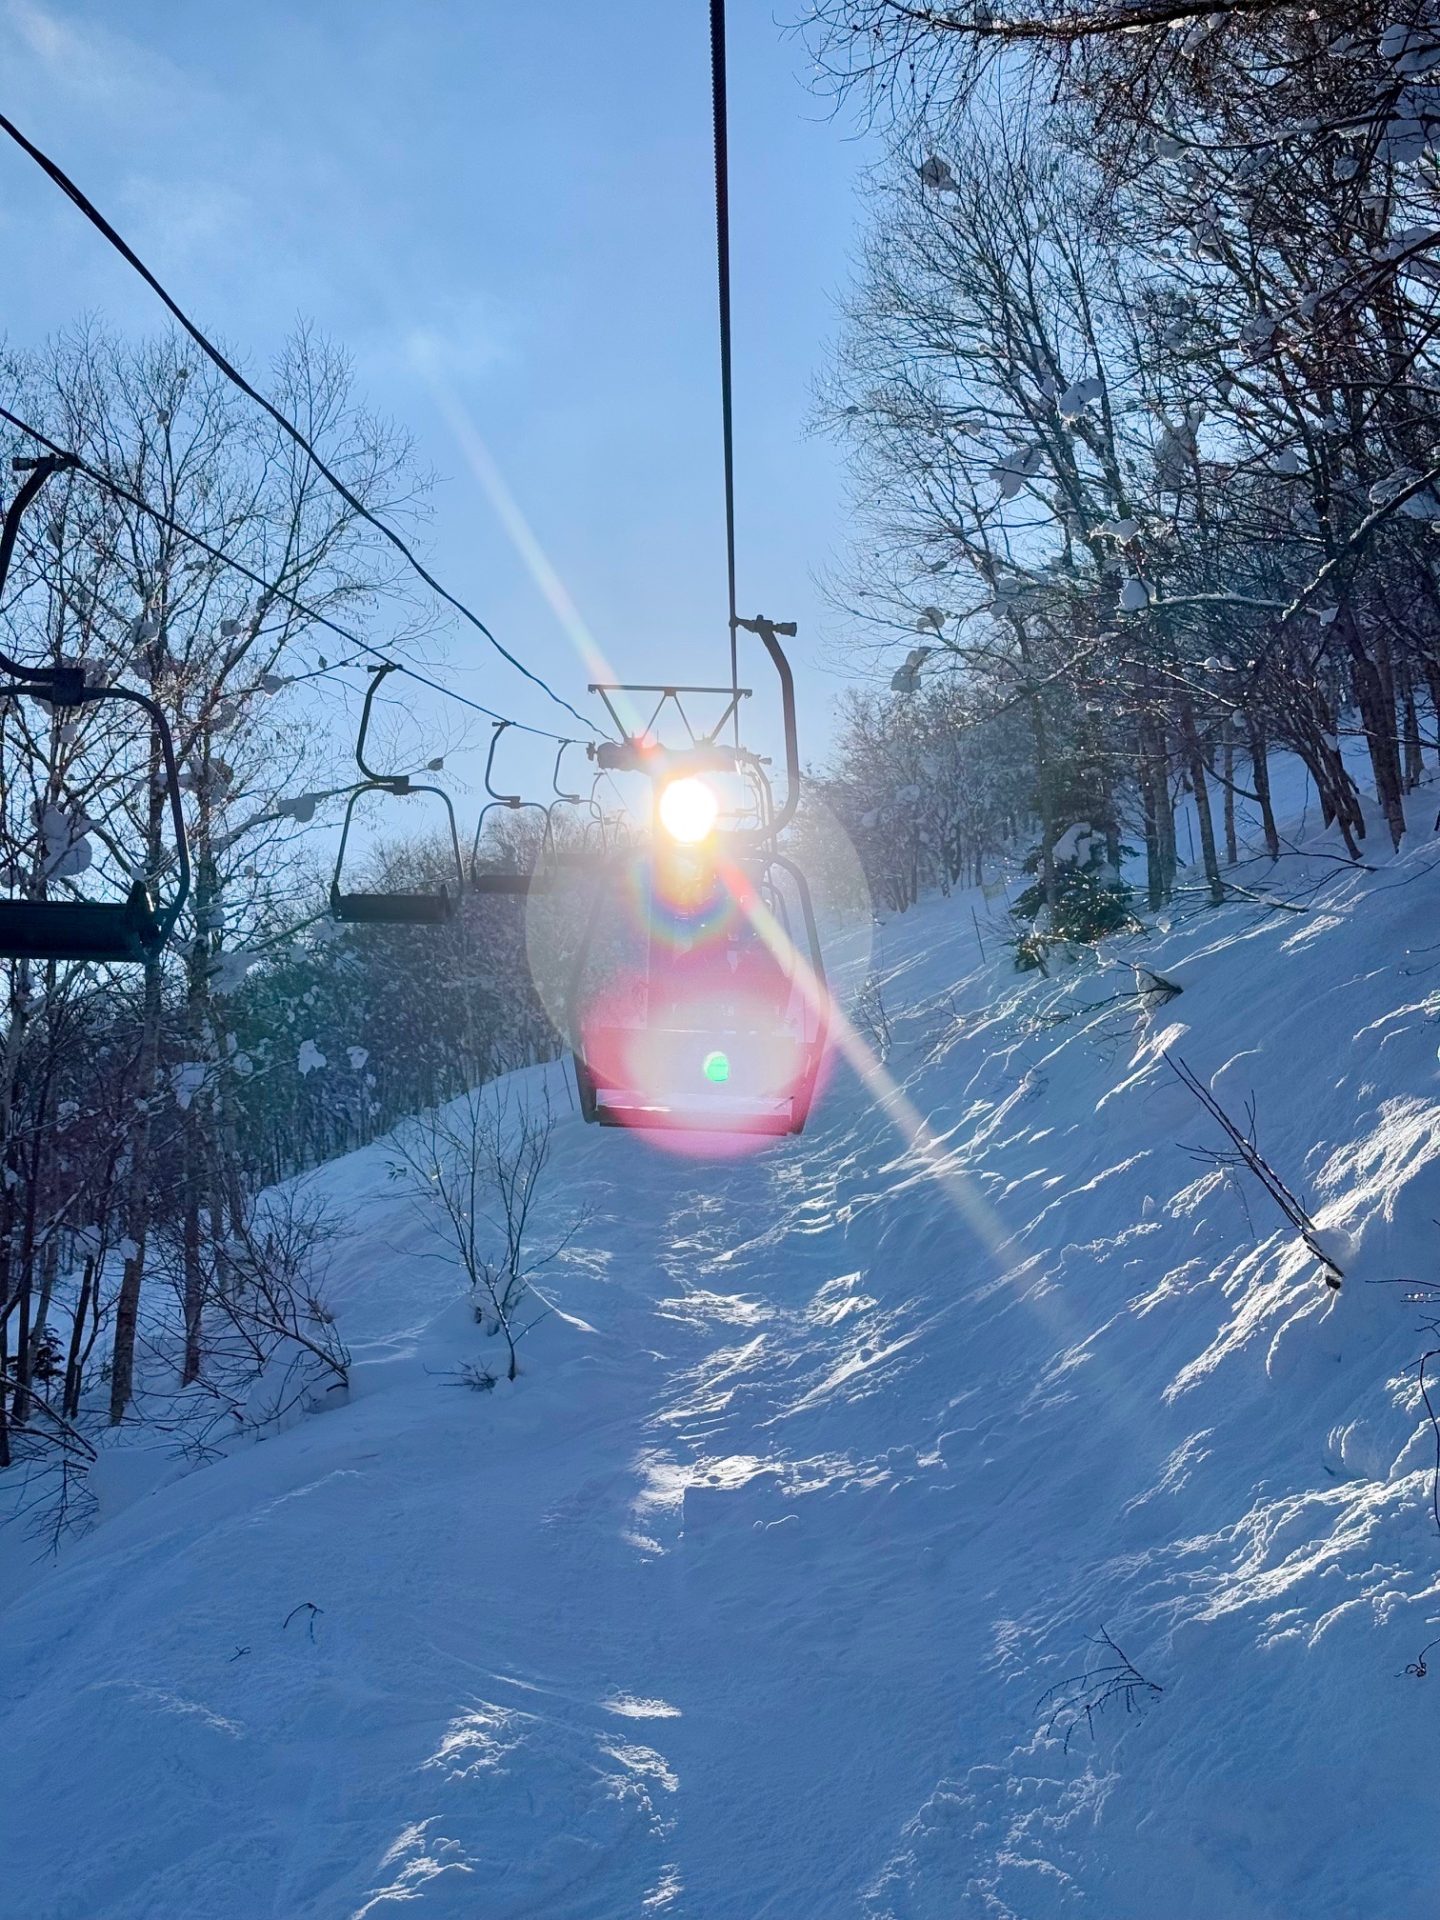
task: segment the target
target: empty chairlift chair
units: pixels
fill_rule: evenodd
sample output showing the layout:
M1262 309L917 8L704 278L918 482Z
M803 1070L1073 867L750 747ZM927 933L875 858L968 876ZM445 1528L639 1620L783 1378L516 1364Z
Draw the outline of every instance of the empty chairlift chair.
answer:
M41 698L56 708L114 701L138 707L148 715L161 754L175 842L175 876L166 905L158 907L147 882L136 879L124 900L18 898L0 899L0 958L138 964L158 954L168 939L189 892L189 871L185 829L171 734L163 713L152 699L122 688L84 688L81 670L60 669L44 678L0 687L0 697L17 695Z
M185 827L172 735L163 711L152 698L122 687L87 686L83 667L29 668L0 652L0 672L10 676L10 684L0 685L0 698L34 698L62 711L109 702L140 709L148 718L164 777L174 838L174 875L166 905L158 906L145 879L134 879L125 898L117 901L52 897L40 863L43 896L0 899L0 958L87 963L141 964L157 955L168 940L188 895L190 878ZM14 469L29 475L12 502L0 531L0 592L7 577L23 512L51 476L75 466L71 456L58 455L36 460L14 460Z
M379 773L366 762L365 753L375 694L394 666L388 663L375 671L366 693L356 750L356 760L364 779L353 789L348 800L330 893L331 916L338 922L361 925L436 926L451 921L464 886L464 873L453 806L446 791L435 785L414 781L409 775ZM439 798L445 810L456 881L454 895L444 883L434 890L412 891L347 889L342 886L346 849L356 806L364 795L376 792L400 798L423 794Z
M514 724L509 720L500 720L494 726L484 776L484 783L489 799L480 811L471 850L469 885L476 894L523 894L539 889L534 871L516 867L481 866L483 836L489 816L499 812L515 813L529 809L539 812L543 822L541 849L542 855L552 842L550 809L542 802L525 800L521 795L498 792L493 784L496 753L501 737ZM561 742L561 756L567 743ZM558 775L559 759L557 755L556 767Z

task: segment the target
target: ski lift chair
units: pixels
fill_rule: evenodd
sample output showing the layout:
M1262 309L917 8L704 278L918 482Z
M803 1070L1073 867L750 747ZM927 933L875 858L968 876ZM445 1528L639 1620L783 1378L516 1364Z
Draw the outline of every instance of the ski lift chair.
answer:
M111 700L138 707L148 715L160 750L174 836L176 881L166 905L158 908L145 881L136 878L123 902L81 899L27 898L0 900L0 958L139 965L156 956L166 944L188 896L190 876L186 836L172 736L161 708L149 697L119 687L85 688L82 670L65 668L19 683L0 686L0 697L21 696L41 698L54 707L77 707Z
M658 795L669 779L708 772L741 774L758 786L760 827L717 832L713 848L694 856L712 904L723 887L732 904L721 913L730 926L707 945L702 913L694 916L694 947L677 951L651 934L640 1006L612 1009L592 996L591 962L606 912L624 892L627 865L648 904L652 929L667 909L657 852L647 863L626 852L612 854L606 870L612 884L598 889L572 975L569 1012L579 1104L585 1120L604 1125L713 1134L783 1135L802 1131L811 1107L828 1036L828 996L813 903L804 873L773 844L798 805L799 781L793 679L778 637L795 629L759 619L739 624L762 638L780 677L785 726L787 785L785 802L777 811L763 766L755 755L717 745L718 726L681 749L658 750L642 735L599 745L593 752L602 769L648 772ZM804 939L793 942L787 890L795 902ZM719 692L732 699L719 725L733 710L733 689L682 689L686 693Z
M452 919L465 879L454 809L447 793L436 785L416 782L407 775L378 773L366 762L365 749L375 695L384 678L396 668L389 662L376 670L365 695L355 757L364 779L350 792L329 896L332 919L345 924L400 926L438 926ZM438 798L445 808L456 877L455 895L443 884L433 891L345 890L342 885L346 847L356 805L363 796L374 791L400 798L424 793Z
M0 652L0 670L12 676L12 683L0 687L0 697L39 698L54 708L75 708L112 701L140 708L149 718L161 756L175 844L175 883L167 905L158 908L144 879L135 879L124 901L36 898L0 899L0 958L122 964L141 964L157 955L166 943L188 896L190 875L186 834L172 734L163 712L152 698L121 687L86 686L82 667L30 668ZM52 455L39 459L14 459L13 471L29 473L6 514L0 534L0 591L7 579L23 512L53 474L73 468L77 462L70 455Z
M482 895L511 895L547 891L549 876L536 871L512 867L481 867L480 852L486 821L491 814L498 812L515 813L525 809L537 810L543 817L541 855L553 846L551 807L542 802L526 800L521 795L498 792L493 784L496 750L503 734L513 723L507 719L495 723L484 775L484 783L489 799L479 813L470 856L469 882L472 892ZM558 784L560 760L569 742L561 742L552 782L561 801L569 801L573 796L561 793Z

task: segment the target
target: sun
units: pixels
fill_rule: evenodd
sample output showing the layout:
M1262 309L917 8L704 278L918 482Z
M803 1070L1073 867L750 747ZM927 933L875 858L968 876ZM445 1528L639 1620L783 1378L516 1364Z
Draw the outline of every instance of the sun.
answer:
M659 812L661 824L672 839L682 844L693 845L703 841L713 829L718 812L718 802L713 790L703 781L691 775L672 780L662 788L659 799Z

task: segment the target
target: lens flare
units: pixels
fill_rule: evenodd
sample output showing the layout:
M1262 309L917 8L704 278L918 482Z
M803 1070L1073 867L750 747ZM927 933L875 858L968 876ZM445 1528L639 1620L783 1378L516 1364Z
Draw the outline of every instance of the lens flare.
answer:
M705 840L714 827L718 811L718 800L707 783L693 776L684 776L671 781L662 789L659 800L660 822L672 839L682 844L693 845Z
M703 1071L707 1080L714 1084L720 1085L728 1081L730 1074L730 1063L728 1057L723 1051L715 1050L707 1055L703 1063Z

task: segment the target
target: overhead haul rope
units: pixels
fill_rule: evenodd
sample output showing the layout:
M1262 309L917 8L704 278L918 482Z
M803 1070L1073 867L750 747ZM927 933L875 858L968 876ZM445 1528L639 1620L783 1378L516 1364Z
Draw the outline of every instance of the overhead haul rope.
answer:
M50 451L67 459L73 471L81 473L158 524L261 589L268 598L279 600L314 624L325 628L361 651L361 659L337 664L348 665L362 664L366 658L389 666L412 680L496 722L506 722L517 731L558 742L574 738L510 719L403 662L266 578L159 509L123 483L60 446L41 431L0 404L0 418ZM328 667L289 677L295 681L318 677L336 670Z
M738 628L733 431L733 384L732 365L726 44L724 0L710 0L712 97L722 429L723 446L729 641L732 694L736 701L734 720L735 743L739 745L740 729L738 705Z
M561 696L540 676L507 649L474 611L439 582L395 529L369 509L334 471L298 427L243 375L187 314L126 241L59 165L27 138L13 122L0 113L0 128L27 154L133 268L212 363L246 395L258 404L309 458L317 470L354 512L383 536L425 584L475 628L507 662L585 726L598 733L598 727Z

